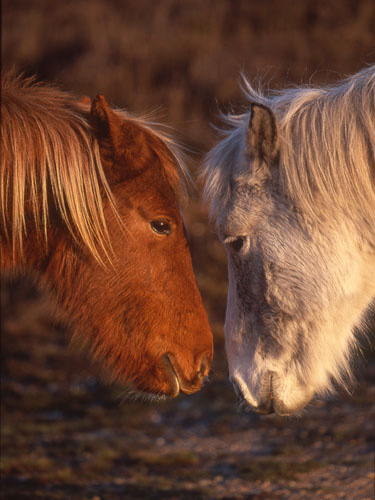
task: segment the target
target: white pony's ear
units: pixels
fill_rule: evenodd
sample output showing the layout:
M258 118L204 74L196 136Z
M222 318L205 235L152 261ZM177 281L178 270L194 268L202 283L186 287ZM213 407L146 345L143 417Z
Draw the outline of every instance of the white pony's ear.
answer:
M256 103L251 103L250 110L250 116L248 128L248 137L249 151L252 159L262 162L266 162L269 166L276 158L278 151L278 139L276 119L271 109L264 105Z

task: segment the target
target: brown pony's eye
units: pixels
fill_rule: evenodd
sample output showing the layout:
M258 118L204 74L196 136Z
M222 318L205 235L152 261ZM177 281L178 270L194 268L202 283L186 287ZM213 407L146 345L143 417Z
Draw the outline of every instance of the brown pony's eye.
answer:
M150 223L152 230L158 234L164 235L168 235L172 232L171 226L168 221L162 220L155 220Z
M245 237L244 236L240 236L236 238L228 243L229 248L230 246L231 251L236 253L240 251L243 246L245 239Z

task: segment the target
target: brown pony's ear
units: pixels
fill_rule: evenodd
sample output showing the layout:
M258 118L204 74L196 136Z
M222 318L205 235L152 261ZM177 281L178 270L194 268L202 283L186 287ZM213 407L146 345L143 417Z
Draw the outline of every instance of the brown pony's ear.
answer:
M111 109L103 95L99 94L93 101L91 107L90 118L94 133L98 142L102 162L107 178L110 183L120 182L128 178L133 177L139 173L147 163L145 160L150 156L150 152L145 135L142 131L141 127L131 121L121 117Z
M248 141L250 148L250 154L253 159L257 159L266 162L269 166L273 162L277 155L278 149L277 126L275 117L271 109L264 105L256 103L252 103L250 107L251 111L248 128Z
M96 96L91 105L90 119L94 132L99 144L101 154L105 157L105 160L110 160L114 161L115 152L118 152L121 147L123 136L122 126L123 122L109 106L105 98L102 94Z

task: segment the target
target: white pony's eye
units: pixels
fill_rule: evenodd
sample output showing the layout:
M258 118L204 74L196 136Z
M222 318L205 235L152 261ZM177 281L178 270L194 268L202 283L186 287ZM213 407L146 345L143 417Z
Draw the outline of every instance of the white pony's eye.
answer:
M239 237L231 238L227 238L225 242L228 247L232 253L238 253L243 248L246 238L245 236L237 236Z

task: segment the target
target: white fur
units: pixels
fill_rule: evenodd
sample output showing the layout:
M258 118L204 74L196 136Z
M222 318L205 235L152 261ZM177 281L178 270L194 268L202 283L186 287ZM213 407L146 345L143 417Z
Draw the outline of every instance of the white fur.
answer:
M231 379L236 382L249 404L255 408L262 402L261 386L271 376L273 397L282 414L302 406L316 393L323 393L331 389L333 380L346 384L350 378L350 360L356 341L353 332L354 327L360 325L364 312L375 296L375 69L374 65L335 86L319 89L303 88L288 90L269 97L255 92L246 81L248 99L268 106L276 118L278 130L279 161L268 170L265 165L253 166L247 141L250 113L225 118L231 127L222 140L207 156L203 172L206 179L205 194L211 205L211 215L216 218L219 235L227 246L238 236L243 236L244 244L238 253L228 250L229 284L225 337Z

